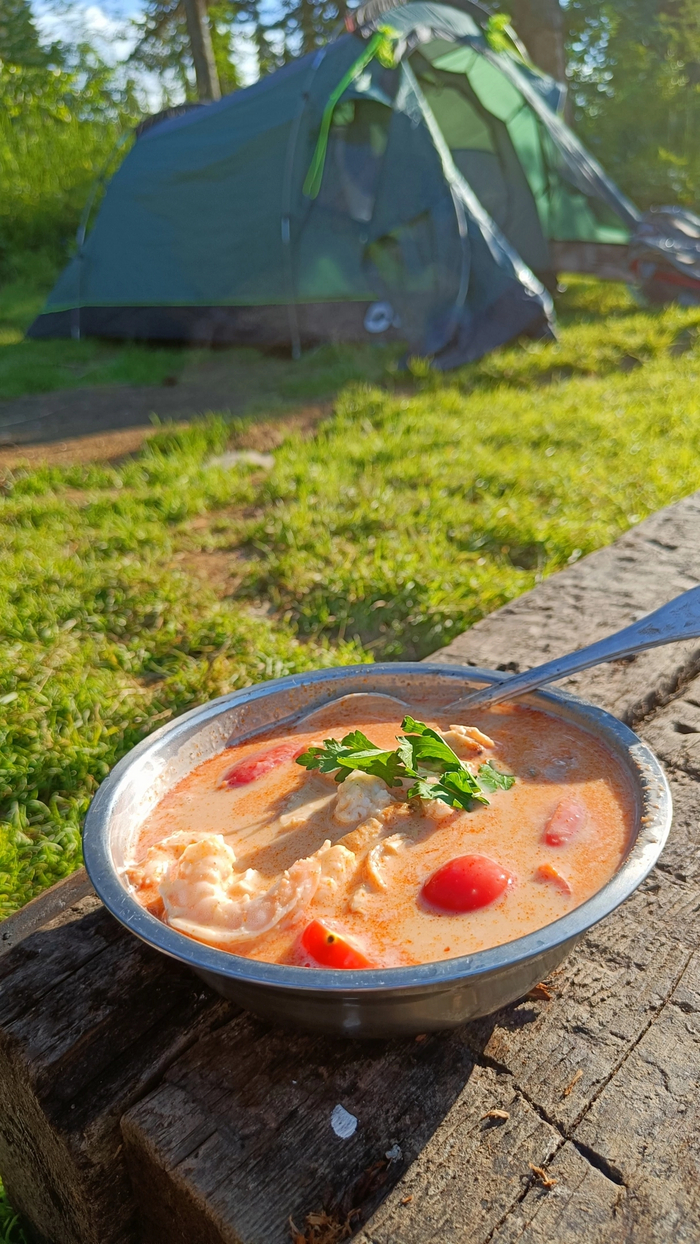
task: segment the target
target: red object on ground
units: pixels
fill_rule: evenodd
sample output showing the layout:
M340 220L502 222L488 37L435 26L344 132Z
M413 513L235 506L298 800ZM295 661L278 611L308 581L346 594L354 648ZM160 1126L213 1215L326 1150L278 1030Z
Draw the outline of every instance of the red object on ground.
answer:
M586 813L583 807L571 799L565 799L560 802L547 823L542 840L548 845L556 847L566 845L574 835L578 833L583 826L586 818Z
M314 920L305 928L300 940L301 949L313 960L316 966L350 970L355 969L367 969L374 966L363 952L348 939L334 928L319 920Z
M572 887L565 877L550 863L546 863L539 866L535 873L535 880L541 882L553 884L560 889L563 894L572 895Z
M245 785L264 775L285 761L296 759L306 749L306 745L300 745L296 742L289 742L274 746L266 751L257 753L242 760L233 765L224 775L222 780L224 784L230 787Z
M487 857L474 855L468 855L453 859L436 871L424 884L421 891L422 898L434 908L445 913L460 914L476 910L492 903L502 895L513 880L512 876L497 862Z

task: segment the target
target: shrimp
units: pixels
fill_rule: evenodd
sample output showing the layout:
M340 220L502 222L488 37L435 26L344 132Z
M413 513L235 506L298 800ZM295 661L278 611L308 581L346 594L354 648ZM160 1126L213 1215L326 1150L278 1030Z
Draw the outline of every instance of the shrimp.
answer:
M180 858L188 846L199 840L203 835L195 831L178 831L149 848L144 859L125 868L124 874L129 884L139 889L156 891L172 863Z
M236 856L221 835L210 834L191 844L173 864L159 887L168 923L175 929L204 942L220 946L231 946L241 942L250 942L292 918L311 902L323 877L334 883L348 862L328 840L312 856L297 861L269 885L257 870L249 869L242 873L235 871ZM353 854L345 850L345 857Z

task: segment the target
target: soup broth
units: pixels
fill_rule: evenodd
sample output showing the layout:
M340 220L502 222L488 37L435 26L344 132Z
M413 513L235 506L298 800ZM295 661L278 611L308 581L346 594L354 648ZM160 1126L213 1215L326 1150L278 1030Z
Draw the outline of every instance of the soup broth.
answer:
M335 773L306 768L325 739L344 740L358 730L376 747L392 753L399 737L415 737L409 724L380 717L358 722L340 708L321 731L274 733L226 750L200 765L166 795L143 824L124 879L142 906L189 937L252 959L311 967L383 967L440 961L509 942L554 921L596 893L618 869L630 841L635 807L628 779L613 755L592 735L556 717L522 706L504 705L474 713L464 725L444 720L439 707L421 704L411 710L461 762L461 781L482 783L482 802L461 795L467 807L411 792L410 779L398 777L396 786L371 773L353 771L339 784ZM433 770L426 782L448 781Z

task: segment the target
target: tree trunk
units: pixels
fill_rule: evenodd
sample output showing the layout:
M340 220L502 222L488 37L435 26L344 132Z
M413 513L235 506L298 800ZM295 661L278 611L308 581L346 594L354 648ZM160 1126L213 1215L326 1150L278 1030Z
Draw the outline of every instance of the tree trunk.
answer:
M508 7L516 32L523 41L534 64L552 77L559 81L565 81L566 62L564 44L564 16L558 0L510 0Z
M204 103L220 99L221 93L212 44L210 27L206 10L206 0L184 0L184 5L188 32L194 64L199 99Z

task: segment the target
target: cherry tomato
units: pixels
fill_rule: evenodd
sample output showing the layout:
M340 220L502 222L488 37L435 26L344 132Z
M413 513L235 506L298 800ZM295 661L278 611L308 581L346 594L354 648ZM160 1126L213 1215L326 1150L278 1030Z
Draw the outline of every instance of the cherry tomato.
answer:
M553 884L556 887L563 893L570 896L572 892L572 887L566 878L555 868L550 863L546 863L539 866L534 875L537 881Z
M512 876L497 862L485 856L467 855L453 859L436 871L424 884L421 891L422 898L435 909L447 913L461 914L487 906L499 898L513 881Z
M546 825L543 837L543 841L548 845L556 847L566 845L583 827L586 817L585 809L573 799L564 799L558 805Z
M367 969L374 966L360 948L355 945L345 936L329 925L319 920L314 920L304 929L300 940L301 948L316 966L343 969Z
M222 780L224 784L230 787L245 785L266 774L274 768L286 761L296 759L305 749L304 745L299 746L298 742L287 742L275 746L267 750L245 758L236 763L224 775Z

